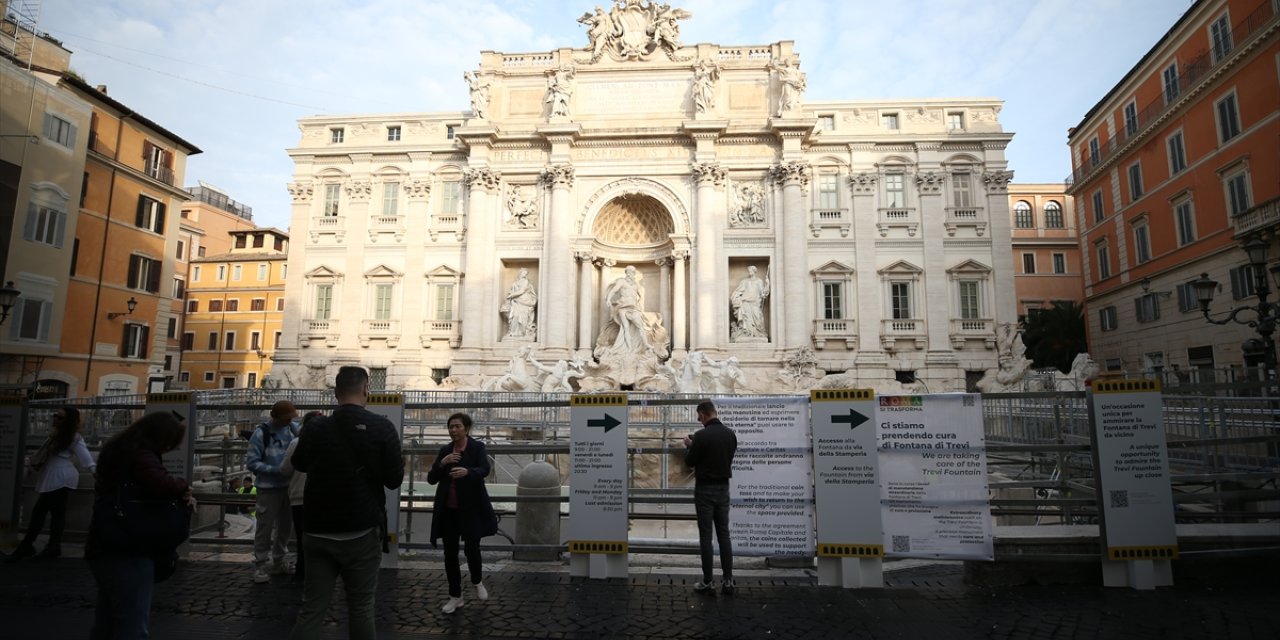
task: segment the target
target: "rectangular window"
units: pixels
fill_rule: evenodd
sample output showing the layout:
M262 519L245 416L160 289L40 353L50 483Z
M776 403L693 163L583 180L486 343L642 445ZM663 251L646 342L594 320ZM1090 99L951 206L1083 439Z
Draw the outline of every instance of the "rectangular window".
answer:
M392 216L397 215L398 209L398 194L400 187L400 183L396 182L387 182L383 184L383 199L382 214L386 216Z
M884 178L886 193L886 201L885 206L888 208L905 208L907 205L905 183L905 175L900 173L895 173L891 174L886 174Z
M33 203L28 206L28 210L24 228L24 239L31 242L49 245L59 249L63 246L63 239L65 232L66 214L49 208L38 206Z
M79 206L83 208L89 194L89 178L90 176L89 172L84 172L82 179L82 189L79 200Z
M1137 133L1138 129L1138 119L1136 102L1131 101L1125 105L1124 110L1123 109L1126 137L1130 137Z
M1064 274L1067 272L1066 267L1066 259L1065 254L1061 253L1052 253L1053 269L1054 274Z
M446 139L454 139L456 134L456 129L455 125L446 125Z
M1098 280L1109 278L1111 275L1111 271L1109 257L1109 246L1105 241L1096 245L1096 251L1098 266Z
M817 129L821 131L832 131L835 127L835 117L832 115L822 115L818 117Z
M979 281L959 281L960 319L977 319L981 318L981 309L979 293Z
M1100 190L1093 194L1092 199L1094 219L1095 222L1102 222L1106 215L1104 207L1104 200L1102 191Z
M333 284L321 284L316 286L315 308L314 319L330 319L332 307Z
M1089 140L1089 155L1091 166L1095 166L1099 164L1101 160L1100 153L1100 146L1099 139L1095 136Z
M1035 254L1031 253L1022 253L1023 271L1024 274L1036 274L1036 265Z
M251 389L253 388L257 388L257 372L249 372L247 375L246 387Z
M882 115L881 118L883 128L890 130L899 130L899 118L897 113L887 113Z
M209 311L214 313L218 313L223 311L224 301L219 299L209 300Z
M253 248L263 248L265 241L264 235L260 233L253 234Z
M139 196L135 221L135 227L146 229L159 234L165 234L165 205L157 200L144 196Z
M265 311L265 306L266 300L259 298L255 298L251 300L251 311Z
M1233 48L1232 36L1228 16L1224 13L1210 25L1210 38L1212 45L1212 59L1215 64L1229 54Z
M197 249L197 257L202 258L206 256L206 250L207 248L203 246L199 246Z
M281 340L282 332L276 331L274 334L274 342L275 348L279 349L281 345Z
M269 265L263 263L258 265L257 276L257 281L265 281L268 279L269 269Z
M187 313L197 313L199 310L199 301L194 299L188 301L187 306Z
M182 240L178 240L176 247L175 258L180 261L186 260L186 243Z
M1034 218L1032 210L1028 204L1024 202L1020 202L1014 206L1015 220L1015 227L1021 229L1027 229L1034 228Z
M147 356L147 344L149 332L149 327L140 324L126 323L124 327L124 336L122 346L122 357L129 358L145 359Z
M952 184L953 206L959 208L968 208L973 206L970 178L970 174L966 172L952 174Z
M1166 104L1172 103L1179 97L1180 93L1179 81L1176 61L1167 66L1162 73L1162 79L1164 90L1164 95Z
M330 139L331 144L338 144L344 142L345 134L344 128L339 127L330 129L331 136Z
M946 116L948 130L955 131L961 131L965 129L964 114L961 112L948 112Z
M231 351L235 350L236 335L234 331L229 331L225 333L224 342L224 351Z
M204 373L204 382L213 382L215 377L214 372L210 371Z
M911 290L910 283L904 282L895 282L891 284L891 307L893 319L912 319Z
M1245 212L1251 208L1251 200L1249 192L1248 173L1244 170L1239 170L1225 177L1225 186L1227 194L1228 211L1230 215L1235 216Z
M1129 166L1127 171L1128 175L1130 197L1132 201L1139 199L1143 193L1143 187L1141 167L1141 163L1135 163Z
M1253 266L1248 264L1234 268L1230 270L1230 275L1233 299L1239 300L1251 297L1255 295L1257 291L1257 275Z
M226 306L226 312L238 312L238 298L227 299Z
M212 351L216 351L218 347L218 336L217 332L209 332L208 335L207 346L207 350Z
M1220 143L1225 143L1240 134L1241 128L1235 92L1231 92L1216 102L1217 123Z
M192 282L199 282L201 273L201 266L197 265L192 267Z
M838 178L836 174L825 173L818 176L818 207L824 209L834 209L839 207L838 188L837 190Z
M1146 224L1140 224L1133 227L1133 231L1135 247L1136 260L1139 264L1147 262L1151 260L1151 247L1150 242L1149 229Z
M53 302L23 296L17 300L11 312L13 316L9 321L13 324L9 327L9 339L48 342L53 308Z
M1059 229L1064 228L1064 218L1061 206L1057 202L1051 201L1045 205L1044 210L1045 228Z
M462 185L460 181L447 181L442 184L442 190L441 213L446 214L455 214L459 213L459 204L461 196L461 187Z
M220 282L225 281L227 276L227 270L226 265L217 265L217 275L216 280Z
M189 351L194 349L194 332L184 332L181 341L181 349L184 351Z
M190 371L182 371L179 375L179 381L185 383L190 383Z
M238 249L242 249L247 247L247 236L244 234L238 234L235 236L234 247Z
M369 367L369 374L368 388L372 391L380 391L387 389L387 369L380 367Z
M1099 310L1099 323L1102 331L1110 331L1117 329L1117 311L1115 306L1108 306Z
M1135 299L1135 312L1137 321L1141 323L1147 323L1156 321L1160 318L1159 298L1158 294L1148 293L1142 295Z
M823 319L843 319L842 283L836 282L826 282L822 284L823 306Z
M387 141L391 141L393 142L401 140L402 128L400 125L387 126Z
M183 299L185 296L185 281L180 278L174 278L173 285L172 297L176 299Z
M167 330L166 337L169 339L175 339L177 336L177 319L172 317L167 319Z
M261 333L257 331L253 331L251 334L251 343L249 348L256 351L262 348L261 341Z
M1183 136L1180 131L1169 136L1166 142L1168 152L1171 175L1176 174L1186 169L1187 165Z
M1196 240L1196 234L1192 198L1187 198L1175 204L1174 209L1176 226L1179 246L1184 246Z
M436 297L436 309L435 320L448 321L454 319L453 303L454 303L454 284L442 284L435 287Z
M276 308L277 311L284 311L285 301L283 297L277 299Z
M374 294L374 319L379 320L389 320L392 316L392 296L393 284L376 284Z
M153 293L158 293L160 289L160 279L161 265L160 261L154 260L136 255L131 255L128 268L127 283L128 288Z
M70 263L69 276L75 276L77 271L79 247L80 247L80 240L77 238L73 240L73 245Z
M337 184L326 184L324 193L323 210L325 216L337 216L339 213L339 203L340 199L341 185Z
M74 149L76 142L77 127L68 121L50 113L44 114L44 137L48 140L68 149Z
M1180 284L1176 287L1179 311L1184 312L1196 311L1199 307L1199 304L1193 284L1189 282Z
M242 278L242 265L238 264L232 266L232 281L240 281Z

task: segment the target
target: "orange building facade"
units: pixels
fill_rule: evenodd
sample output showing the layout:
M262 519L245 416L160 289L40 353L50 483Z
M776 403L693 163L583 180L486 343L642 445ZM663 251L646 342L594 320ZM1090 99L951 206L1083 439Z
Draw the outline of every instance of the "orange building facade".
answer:
M1091 355L1108 371L1139 374L1179 369L1218 369L1253 364L1261 357L1242 349L1242 342L1257 336L1251 328L1235 325L1212 327L1202 316L1191 282L1203 273L1222 284L1212 309L1222 310L1256 302L1251 269L1241 243L1258 236L1270 243L1272 262L1280 256L1274 233L1280 222L1280 11L1277 0L1198 0L1068 135L1073 167L1067 189L1078 215Z
M1060 183L1040 184L1022 184L1010 183L1009 188L1009 205L1018 317L1022 321L1030 312L1051 306L1056 301L1083 302L1084 296L1078 233L1078 225L1073 204Z

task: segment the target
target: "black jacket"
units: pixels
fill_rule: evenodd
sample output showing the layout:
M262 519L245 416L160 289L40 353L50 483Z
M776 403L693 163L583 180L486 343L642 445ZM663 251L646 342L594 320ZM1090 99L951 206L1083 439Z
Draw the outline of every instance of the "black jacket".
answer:
M294 469L308 473L304 494L307 531L317 533L352 532L385 525L385 489L396 489L403 483L404 467L399 436L391 422L359 405L341 405L328 417L315 418L307 425L305 438L301 439L292 457Z
M491 470L484 444L469 436L459 464L448 466L441 465L437 462L453 452L454 444L450 442L442 446L428 473L428 483L437 485L432 512L439 515L446 507L449 486L456 485L456 490L461 533L463 539L477 539L495 534L497 530L497 521L484 480ZM441 536L437 524L440 518L433 516L430 538L433 547ZM448 473L455 465L468 469L468 475L455 481Z
M737 440L734 432L714 417L692 436L692 442L686 454L686 463L695 469L695 485L706 485L727 484L732 475L732 463L737 447Z

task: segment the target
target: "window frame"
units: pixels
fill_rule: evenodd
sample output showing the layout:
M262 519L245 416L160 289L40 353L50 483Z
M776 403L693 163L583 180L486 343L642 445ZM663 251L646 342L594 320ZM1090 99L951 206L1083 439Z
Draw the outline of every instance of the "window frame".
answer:
M149 327L141 323L125 321L123 330L124 334L120 349L120 357L147 360L149 336Z
M1098 189L1093 193L1091 197L1093 209L1093 218L1095 223L1100 223L1104 221L1106 217L1105 206L1105 200L1102 189Z
M322 199L322 215L325 217L335 217L341 214L341 183L324 183L324 195Z
M1051 200L1044 204L1044 212L1045 228L1050 229L1061 229L1065 228L1065 213L1061 204L1055 200Z
M1056 252L1052 254L1053 273L1058 275L1067 274L1066 253Z
M1096 280L1099 281L1112 277L1109 252L1109 241L1106 237L1094 243L1096 261L1098 274Z
M1144 189L1141 162L1140 160L1129 165L1126 169L1126 174L1128 182L1130 201L1138 201L1145 193Z
M819 281L822 304L821 319L828 320L840 320L845 319L844 302L844 281L828 279Z
M1174 200L1171 207L1174 219L1177 238L1179 248L1194 243L1197 239L1194 206L1194 200L1189 194Z
M65 149L74 150L76 146L78 128L76 124L52 112L44 112L44 118L43 137L50 142Z
M1014 225L1016 229L1035 229L1034 211L1030 203L1024 200L1020 200L1013 206L1014 218Z
M1139 128L1138 119L1137 104L1135 99L1132 99L1123 106L1123 115L1124 127L1126 138L1131 138L1137 133Z
M1221 175L1225 198L1226 210L1229 217L1233 218L1250 210L1253 206L1253 200L1249 167L1245 164L1241 163L1224 170Z
M1233 88L1214 101L1214 110L1217 138L1220 146L1239 137L1243 131L1239 110L1239 102L1235 88ZM1229 105L1229 112L1223 109Z
M1208 24L1206 30L1210 46L1211 60L1214 65L1231 54L1234 49L1233 35L1228 10L1224 12Z
M1135 260L1137 264L1143 264L1153 259L1153 254L1150 231L1150 227L1145 216L1132 223L1132 231L1134 246Z
M382 182L382 216L397 216L399 208L399 200L398 195L402 184L398 182Z
M1098 313L1100 330L1105 332L1118 329L1118 317L1117 308L1113 305L1109 305L1099 309Z
M329 143L332 144L341 144L345 142L345 127L329 127L330 136Z
M387 125L387 132L386 141L391 142L398 142L402 140L402 125Z
M1188 165L1185 147L1185 140L1182 129L1173 132L1166 137L1166 150L1168 155L1170 176L1176 175L1187 169Z
M1033 252L1025 252L1021 254L1022 260L1022 273L1025 275L1033 275L1037 273L1036 266L1036 254Z
M135 218L135 227L161 235L165 234L167 206L161 201L140 193Z
M1180 79L1178 73L1176 58L1162 70L1162 94L1165 100L1166 105L1171 104L1177 100L1181 94Z
M883 129L891 131L897 131L901 129L901 122L899 112L893 111L895 112L883 112L880 114L881 126Z

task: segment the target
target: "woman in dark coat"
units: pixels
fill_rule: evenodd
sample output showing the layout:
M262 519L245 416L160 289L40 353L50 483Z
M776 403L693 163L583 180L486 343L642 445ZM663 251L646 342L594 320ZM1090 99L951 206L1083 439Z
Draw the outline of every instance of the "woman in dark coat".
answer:
M436 485L430 541L435 547L437 539L443 539L445 563L450 597L442 609L446 613L452 613L463 604L460 567L458 558L459 540L462 540L472 582L479 600L487 600L488 594L482 582L482 565L479 544L480 538L497 533L497 522L484 481L491 469L483 443L468 436L473 422L467 413L455 413L448 418L447 427L451 442L441 448L428 474L428 483Z

